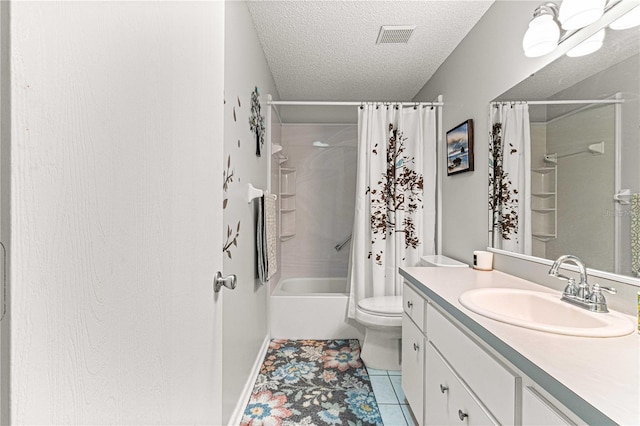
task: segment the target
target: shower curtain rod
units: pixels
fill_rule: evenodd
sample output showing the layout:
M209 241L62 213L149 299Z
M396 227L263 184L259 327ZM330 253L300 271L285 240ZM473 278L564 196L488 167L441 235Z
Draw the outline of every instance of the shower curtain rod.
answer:
M560 100L538 101L499 101L491 102L492 105L496 105L503 104L501 105L517 104L542 105L559 105L582 104L617 104L624 103L624 99L601 99L597 100Z
M267 104L272 105L280 105L311 106L360 106L369 103L375 103L392 105L413 106L443 106L444 102L408 102L386 101L373 102L365 101L267 101Z

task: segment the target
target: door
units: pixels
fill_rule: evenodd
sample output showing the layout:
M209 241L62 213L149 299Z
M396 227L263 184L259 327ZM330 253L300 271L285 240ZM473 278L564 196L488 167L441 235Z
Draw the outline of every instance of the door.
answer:
M0 215L0 425L9 424L8 409L8 365L6 361L8 357L8 328L7 309L6 254L7 233L5 225L9 216L7 199L9 191L9 180L5 177L7 169L0 166ZM0 118L0 134L2 134L8 116L7 111L6 95L3 90L9 77L8 73L9 65L7 48L2 47L0 51ZM3 2L0 6L0 46L4 46L9 34L8 17L8 2ZM5 149L7 141L3 140L0 144L0 165L4 163L3 158L9 158L8 153Z
M220 300L214 296L213 277L222 267L222 162L224 75L224 2L157 2L11 2L11 52L21 59L11 62L11 122L28 116L29 135L21 125L11 126L11 139L7 139L5 96L2 101L2 149L10 142L16 161L2 171L2 210L6 210L7 174L11 176L11 227L3 216L2 231L11 229L8 243L11 293L8 318L3 319L2 351L6 354L6 319L10 320L11 363L10 370L10 422L6 422L6 404L2 410L4 424L221 424L221 361ZM8 57L1 42L2 59ZM27 92L19 87L39 88Z

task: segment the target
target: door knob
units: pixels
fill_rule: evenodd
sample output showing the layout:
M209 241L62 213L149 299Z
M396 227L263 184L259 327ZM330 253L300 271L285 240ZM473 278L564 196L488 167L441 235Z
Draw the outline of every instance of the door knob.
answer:
M237 282L237 275L233 274L223 278L221 273L219 270L214 277L214 293L218 293L223 286L228 288L231 290L235 289Z

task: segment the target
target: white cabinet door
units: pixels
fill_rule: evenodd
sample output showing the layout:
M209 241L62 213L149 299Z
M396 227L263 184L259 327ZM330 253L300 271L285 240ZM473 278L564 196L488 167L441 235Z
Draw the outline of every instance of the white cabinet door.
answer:
M424 424L438 426L449 424L448 408L449 406L449 391L451 387L452 377L448 372L446 368L436 353L435 349L429 344L426 349L426 374L429 380L425 380L424 407Z
M426 301L420 294L405 283L403 290L403 310L421 330L426 331L426 327L424 323Z
M521 386L521 378L474 341L460 328L449 320L445 315L430 306L427 312L427 335L430 341L456 373L482 402L497 420L503 424L516 424L516 416L515 403L519 400L518 393Z
M406 398L416 418L420 424L423 424L423 402L424 370L424 359L425 339L420 330L406 314L403 314L402 333L402 387Z
M477 401L475 397L470 393L432 345L429 344L426 350L426 375L428 379L425 383L425 425L441 426L446 425L497 425L489 416Z
M572 421L567 418L562 412L548 401L532 387L525 387L523 393L522 422L523 426L557 426L576 425Z

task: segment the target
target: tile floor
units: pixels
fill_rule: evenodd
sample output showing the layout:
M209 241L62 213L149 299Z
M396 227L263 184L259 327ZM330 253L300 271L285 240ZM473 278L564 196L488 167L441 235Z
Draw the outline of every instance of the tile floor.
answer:
M419 426L412 415L401 387L401 371L395 371L379 370L367 368L375 396L377 401L384 425L385 426Z

